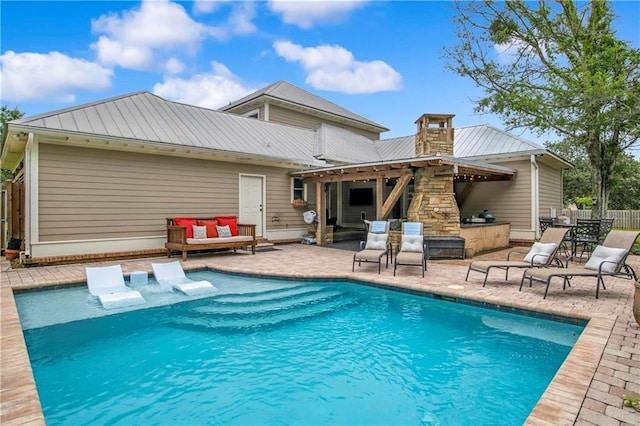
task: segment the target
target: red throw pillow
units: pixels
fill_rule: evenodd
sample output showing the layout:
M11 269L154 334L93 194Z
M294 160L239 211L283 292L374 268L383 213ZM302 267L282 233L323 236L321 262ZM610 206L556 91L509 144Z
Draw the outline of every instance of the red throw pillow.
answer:
M197 223L195 218L174 218L172 223L176 226L185 226L186 228L186 237L189 238L193 238L193 226L198 224Z
M238 234L237 221L237 217L235 216L218 216L215 218L218 222L219 226L223 226L228 225L230 229L232 237L233 236L237 236Z
M198 226L206 226L207 228L207 238L217 238L218 236L217 230L216 226L218 225L218 221L216 220L198 220L197 223Z

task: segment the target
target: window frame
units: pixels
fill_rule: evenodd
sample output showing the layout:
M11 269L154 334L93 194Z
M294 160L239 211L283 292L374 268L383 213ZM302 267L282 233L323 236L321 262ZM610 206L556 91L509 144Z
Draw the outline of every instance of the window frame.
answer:
M260 119L259 108L256 108L241 115L248 118Z
M291 201L297 199L301 199L308 202L307 195L307 183L305 183L303 178L295 177L291 177ZM301 182L302 186L300 187L296 187L296 182ZM302 198L295 196L301 191Z

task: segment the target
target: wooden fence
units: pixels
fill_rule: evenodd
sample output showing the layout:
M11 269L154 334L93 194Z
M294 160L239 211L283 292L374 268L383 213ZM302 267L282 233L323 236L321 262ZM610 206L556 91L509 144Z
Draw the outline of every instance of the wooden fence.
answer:
M620 229L640 229L640 210L608 210L606 217L609 218L614 219L613 227ZM592 211L590 210L575 210L563 209L562 214L569 217L573 223L576 219L590 219Z

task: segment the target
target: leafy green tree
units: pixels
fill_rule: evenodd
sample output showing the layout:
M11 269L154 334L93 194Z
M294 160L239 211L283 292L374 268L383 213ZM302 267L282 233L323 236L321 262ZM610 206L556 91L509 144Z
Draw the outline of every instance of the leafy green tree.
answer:
M547 149L559 155L572 163L574 167L563 171L563 202L566 206L571 203L577 203L578 198L590 197L593 188L591 168L584 149L581 145L567 141L561 142L547 143Z
M630 155L624 154L617 163L611 184L611 194L609 200L609 208L616 210L640 210L640 161L636 160Z
M486 1L456 3L456 23L458 44L446 49L447 66L459 74L470 78L485 91L485 96L477 102L476 111L494 113L501 117L508 128L527 128L539 133L554 132L562 138L571 140L583 147L593 173L593 194L596 198L594 217L605 215L616 165L622 154L638 143L640 136L640 50L616 38L613 26L613 16L609 2L598 0L578 2L568 0L531 2L517 1L498 2Z
M0 108L0 124L2 128L0 139L0 153L4 146L7 128L6 127L6 123L13 120L18 119L23 117L24 113L20 112L18 108L16 107L12 109L5 105ZM1 173L1 177L2 181L11 178L11 172L2 168Z

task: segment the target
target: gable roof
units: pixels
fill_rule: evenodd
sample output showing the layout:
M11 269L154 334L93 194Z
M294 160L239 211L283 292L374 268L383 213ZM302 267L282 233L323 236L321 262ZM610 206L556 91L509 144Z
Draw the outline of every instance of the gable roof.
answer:
M18 129L22 127L28 130L35 128L55 133L85 135L94 138L107 138L126 139L143 143L153 143L206 149L223 153L244 154L311 166L318 166L326 164L313 157L313 149L315 134L312 130L277 124L166 100L148 92L143 91L12 121L9 125Z
M354 113L327 100L309 92L283 80L281 80L248 95L219 109L221 111L230 111L241 105L257 105L259 100L265 98L292 106L297 109L301 107L305 109L313 110L334 116L345 118L358 123L364 124L368 127L373 127L376 132L381 132L388 131L389 129L373 121Z
M415 135L374 141L346 129L324 123L312 130L244 117L234 114L169 101L145 91L129 94L11 121L7 124L12 134L37 130L50 135L93 141L116 140L130 146L163 146L168 149L177 147L236 158L246 161L269 159L283 165L308 168L325 167L338 164L350 164L405 160L415 158ZM489 125L455 128L454 156L459 159L489 161L508 157L537 154L548 154L565 165L569 164L539 145ZM16 163L27 139L10 139L8 131L2 153L2 162Z

